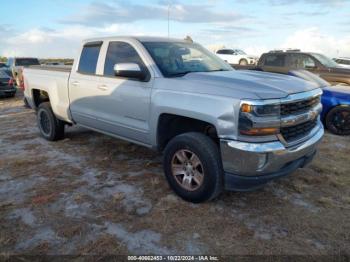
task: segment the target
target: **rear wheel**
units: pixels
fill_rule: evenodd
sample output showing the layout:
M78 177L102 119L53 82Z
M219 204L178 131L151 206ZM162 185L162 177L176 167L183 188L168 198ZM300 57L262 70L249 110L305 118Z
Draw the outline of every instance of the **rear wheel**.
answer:
M218 147L211 138L200 133L191 132L179 135L172 139L165 148L163 165L165 174L170 186L175 192L178 195L185 200L190 202L197 203L213 199L221 193L223 186L223 172L220 155Z
M248 61L246 59L242 59L239 61L239 65L244 65L242 66L247 65L248 65Z
M330 111L327 115L325 121L326 126L329 131L335 134L340 135L350 135L350 107L346 106L338 106L330 110Z
M41 134L46 140L53 141L59 140L64 138L64 129L65 125L63 121L57 119L52 110L51 106L49 102L45 102L40 104L38 109L37 112L37 120L39 129Z

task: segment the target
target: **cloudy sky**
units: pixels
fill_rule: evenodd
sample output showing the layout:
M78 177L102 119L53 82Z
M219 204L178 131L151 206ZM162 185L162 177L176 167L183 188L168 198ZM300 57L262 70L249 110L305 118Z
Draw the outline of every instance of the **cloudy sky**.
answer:
M299 48L305 51L312 51L321 52L331 57L342 56L350 56L350 0L251 0L247 1L235 0L81 0L71 1L67 0L14 0L10 1L1 1L0 32L0 55L10 56L65 57L74 57L79 47L79 43L82 39L99 36L120 35L145 35L168 36L168 6L170 11L170 36L181 38L189 35L196 41L208 47L224 46L245 49L248 53L257 55L269 50L279 48Z

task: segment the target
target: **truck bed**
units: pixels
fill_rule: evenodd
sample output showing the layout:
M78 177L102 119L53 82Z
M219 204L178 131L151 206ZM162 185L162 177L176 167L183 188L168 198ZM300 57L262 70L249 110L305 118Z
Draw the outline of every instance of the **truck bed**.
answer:
M35 90L39 90L48 94L51 94L50 98L52 109L57 117L60 119L69 122L69 113L67 109L69 108L69 98L68 91L69 79L71 70L71 66L31 66L24 69L23 73L25 90L24 92L27 99L30 103L34 103L34 98Z

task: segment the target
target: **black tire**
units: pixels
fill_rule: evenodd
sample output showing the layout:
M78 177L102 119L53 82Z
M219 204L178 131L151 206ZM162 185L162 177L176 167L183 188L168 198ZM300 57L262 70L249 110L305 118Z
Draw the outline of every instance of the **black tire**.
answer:
M39 105L37 112L37 121L39 129L41 134L46 140L51 141L56 141L64 138L64 129L65 125L64 122L56 118L52 110L51 106L49 102L44 102Z
M327 114L325 120L325 124L328 130L334 134L339 135L350 135L350 107L348 106L337 106L330 110Z
M178 196L187 201L195 203L199 203L216 198L223 190L223 169L218 145L210 138L201 133L192 132L179 135L172 139L167 145L164 151L163 167L168 183ZM172 164L174 160L176 153L182 150L189 151L194 153L198 158L202 167L203 178L200 186L195 190L187 190L181 186L173 174Z
M248 61L246 59L242 59L239 61L239 65L248 65Z

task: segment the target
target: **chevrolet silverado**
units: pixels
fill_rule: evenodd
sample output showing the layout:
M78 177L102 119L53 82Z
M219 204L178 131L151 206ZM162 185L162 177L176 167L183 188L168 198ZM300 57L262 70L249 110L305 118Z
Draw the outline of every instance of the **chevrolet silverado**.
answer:
M320 98L322 91L316 84L291 76L254 71L236 71L218 57L198 44L183 40L148 37L111 37L85 40L71 70L66 67L34 67L23 68L25 95L31 107L36 110L38 126L42 136L49 141L63 139L66 125L77 125L164 152L163 165L165 175L171 188L183 199L197 203L215 198L223 189L243 191L255 189L274 179L291 173L298 168L302 168L311 161L324 132L319 115L322 109Z

